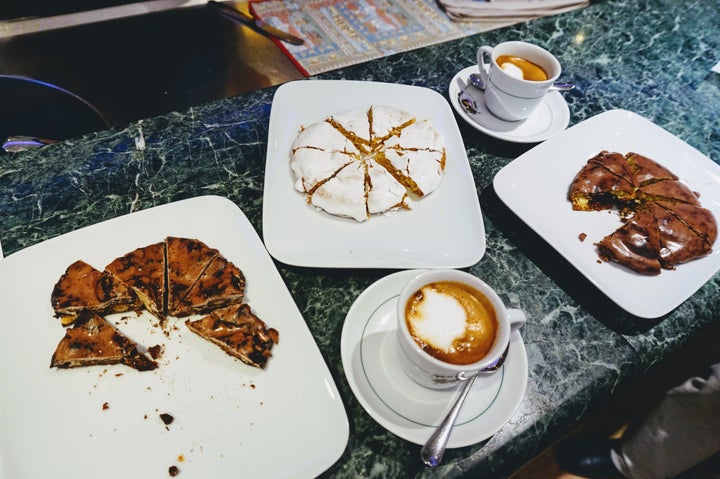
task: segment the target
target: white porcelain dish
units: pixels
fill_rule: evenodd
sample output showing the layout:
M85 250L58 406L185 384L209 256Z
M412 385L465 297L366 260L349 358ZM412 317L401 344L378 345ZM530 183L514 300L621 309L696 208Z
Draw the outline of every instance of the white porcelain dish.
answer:
M358 297L347 314L341 337L341 355L346 376L355 396L370 416L382 426L397 436L419 445L424 444L445 416L458 393L457 389L436 390L423 387L411 380L400 368L396 338L396 304L401 289L419 271L407 270L394 273L375 282ZM527 356L521 336L517 332L512 335L509 354L503 368L494 375L477 379L461 410L448 443L448 448L458 448L478 443L492 436L511 418L524 395L528 375Z
M0 261L0 302L3 306L2 333L0 340L0 437L0 479L26 479L42 477L109 478L169 477L169 466L178 466L180 478L315 477L333 464L344 451L349 435L349 423L334 381L305 322L254 229L234 203L224 198L210 196L190 199L134 213L60 236L13 254ZM52 288L67 266L80 258L99 268L125 252L163 239L168 235L197 238L218 249L244 272L247 282L247 302L266 323L279 331L280 339L265 370L249 367L189 331L181 321L173 319L164 335L147 313L118 322L123 331L146 345L162 344L166 348L155 371L139 372L121 365L58 370L49 368L51 356L64 331L49 305ZM159 416L169 413L175 420L167 426Z
M613 263L600 262L594 245L621 225L618 214L573 211L567 197L570 183L589 158L603 150L625 153L633 151L653 159L668 168L693 190L699 193L702 206L710 210L720 220L720 166L686 143L638 114L623 110L611 110L581 122L528 151L499 171L494 180L494 188L502 201L617 305L634 315L645 318L656 318L665 315L684 302L720 269L720 246L716 244L711 255L678 266L676 270L665 270L658 276L644 276ZM580 233L588 235L584 242L579 239Z
M268 252L279 261L297 266L362 268L465 267L476 264L485 252L485 231L476 188L462 139L452 111L440 94L425 88L403 85L369 82L321 80L304 80L287 83L278 88L273 101L270 119L263 203L263 236ZM376 215L364 222L330 215L307 204L305 195L296 191L289 164L291 146L301 127L321 121L330 115L350 109L366 108L374 104L397 107L412 113L416 118L429 120L445 139L447 156L445 175L438 189L415 204L414 209Z
M462 70L455 75L449 85L448 92L451 104L457 113L472 127L488 135L505 141L517 143L538 143L565 130L569 124L570 114L568 105L561 93L556 91L548 93L538 107L527 119L520 121L506 121L496 117L488 111L483 99L483 91L469 85L469 78L471 73L477 73L479 67L475 65ZM461 82L465 92L475 100L477 107L477 113L471 114L462 108L457 100Z

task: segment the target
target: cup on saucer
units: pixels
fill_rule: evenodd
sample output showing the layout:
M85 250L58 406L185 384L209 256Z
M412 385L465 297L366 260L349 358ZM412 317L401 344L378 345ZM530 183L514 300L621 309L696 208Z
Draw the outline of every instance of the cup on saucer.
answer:
M561 65L555 56L548 51L536 45L520 41L507 41L494 46L481 46L476 54L479 72L484 84L484 101L487 108L492 114L505 121L520 121L529 117L541 102L561 73Z
M508 348L511 333L526 323L525 313L518 309L508 309L494 290L479 278L463 271L450 269L424 271L415 276L403 288L397 301L397 339L399 346L399 359L402 370L419 385L434 389L444 389L456 386L470 376L494 364Z

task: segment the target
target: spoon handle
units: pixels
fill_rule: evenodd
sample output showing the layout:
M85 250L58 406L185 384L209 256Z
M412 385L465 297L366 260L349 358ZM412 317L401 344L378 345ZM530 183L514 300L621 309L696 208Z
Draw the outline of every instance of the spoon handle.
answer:
M453 427L462 405L478 375L477 373L466 380L459 395L451 409L441 424L430 437L421 450L421 459L426 465L434 467L440 464L444 453Z

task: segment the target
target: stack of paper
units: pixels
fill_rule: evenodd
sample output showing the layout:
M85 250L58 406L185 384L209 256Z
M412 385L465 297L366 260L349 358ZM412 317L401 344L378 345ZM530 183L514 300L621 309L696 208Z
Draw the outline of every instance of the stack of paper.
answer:
M495 21L510 20L526 20L556 14L589 5L589 0L437 0L450 18L456 21L476 21L491 20Z

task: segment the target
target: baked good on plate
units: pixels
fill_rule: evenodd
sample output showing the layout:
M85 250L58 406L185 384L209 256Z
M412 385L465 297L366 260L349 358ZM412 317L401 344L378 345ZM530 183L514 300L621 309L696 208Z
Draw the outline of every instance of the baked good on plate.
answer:
M196 333L218 345L230 354L253 366L265 367L273 344L277 343L278 331L266 327L245 302L245 277L242 271L217 250L196 239L169 236L163 241L136 249L113 260L103 273L81 260L71 264L56 284L50 297L56 317L60 317L64 326L72 324L58 346L51 362L53 367L67 368L89 365L123 363L142 371L155 368L156 364L138 352L137 345L106 320L103 315L144 309L161 319L160 326L165 328L173 318L203 314L207 317L185 323Z
M160 319L164 319L166 315L165 302L166 280L166 263L165 242L160 242L136 249L116 259L106 266L105 270L111 273L123 282L132 288L147 310Z
M183 317L192 314L203 314L218 308L243 303L245 286L245 276L239 268L222 256L216 256L185 297L175 309L174 316Z
M138 311L142 309L143 305L130 287L108 272L101 272L81 259L70 265L55 285L51 294L51 303L56 317L60 318L62 325L72 324L80 311L84 309L89 309L101 315L131 311Z
M136 343L119 331L102 317L87 309L79 311L73 326L65 331L65 335L60 341L51 359L51 367L64 368L71 368L95 365L124 364L140 371L152 370L157 367L157 363L139 351Z
M227 353L252 366L264 368L271 355L271 348L279 341L279 334L274 328L267 328L264 322L253 313L247 304L235 305L215 310L201 319L193 320L187 320L186 324L189 329L203 338L215 344Z
M662 269L673 269L678 265L704 256L710 253L717 236L717 222L711 211L701 206L699 197L670 170L652 159L633 152L624 155L616 152L603 151L590 159L574 178L568 192L568 198L572 204L573 209L582 211L617 210L625 221L623 225L597 243L600 258L616 262L642 274L652 275L659 274Z
M167 237L165 241L167 253L167 305L166 309L169 315L174 316L179 305L201 276L204 271L219 254L218 250L209 247L201 241L195 239L172 237Z
M446 162L445 142L439 132L426 120L416 118L404 111L393 107L373 105L368 108L350 110L338 113L302 129L292 145L290 163L296 190L305 194L309 203L334 215L352 218L362 223L373 215L397 209L410 209L414 201L428 195L440 185Z

